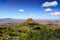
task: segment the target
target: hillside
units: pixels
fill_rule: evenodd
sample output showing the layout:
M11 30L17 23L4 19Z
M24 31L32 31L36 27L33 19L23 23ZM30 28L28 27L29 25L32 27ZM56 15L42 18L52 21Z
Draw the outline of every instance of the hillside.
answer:
M59 40L60 38L60 28L56 29L51 29L49 25L44 25L39 23L35 21L31 18L28 19L22 23L20 24L13 25L13 24L8 26L4 26L2 27L1 25L0 30L0 40L2 39L3 40L18 40L16 39L21 40L29 40L27 39L32 40L48 40L52 39L50 40L58 39Z

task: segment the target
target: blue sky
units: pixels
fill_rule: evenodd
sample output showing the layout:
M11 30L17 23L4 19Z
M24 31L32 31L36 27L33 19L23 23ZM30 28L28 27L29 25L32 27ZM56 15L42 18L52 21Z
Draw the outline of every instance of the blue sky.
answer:
M54 19L55 20L60 20L60 1L58 0L0 0L0 18L8 18L21 19L25 19L29 18L38 19L49 20L53 19L52 20Z

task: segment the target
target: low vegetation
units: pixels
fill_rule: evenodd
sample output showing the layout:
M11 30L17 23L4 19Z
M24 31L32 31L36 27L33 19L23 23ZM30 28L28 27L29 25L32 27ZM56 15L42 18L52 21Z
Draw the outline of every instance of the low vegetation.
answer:
M19 24L12 26L6 26L0 27L0 40L60 40L60 28L58 29L54 29L54 30L50 28L51 27L47 25L43 25L35 22L31 19L28 19L28 20L21 24Z

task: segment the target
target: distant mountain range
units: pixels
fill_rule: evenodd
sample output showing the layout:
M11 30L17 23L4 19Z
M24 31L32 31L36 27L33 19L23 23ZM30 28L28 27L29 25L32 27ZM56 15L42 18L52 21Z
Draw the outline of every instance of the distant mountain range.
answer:
M25 21L22 19L18 19L6 18L2 18L4 19L0 19L0 25L11 24L19 24Z
M17 22L15 21L19 22L17 21L23 21L23 19L18 19L6 18L2 18L4 19L0 19L0 22Z

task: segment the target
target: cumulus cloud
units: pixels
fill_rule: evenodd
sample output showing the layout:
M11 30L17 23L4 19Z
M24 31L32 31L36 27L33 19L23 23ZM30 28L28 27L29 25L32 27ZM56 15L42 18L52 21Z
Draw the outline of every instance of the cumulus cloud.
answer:
M24 12L24 9L19 9L20 12Z
M51 13L51 15L58 16L60 15L60 12L53 12L55 13Z
M47 8L46 10L45 8L45 12L51 12L53 10L51 8Z
M45 7L56 6L58 5L58 2L56 1L52 1L54 2L46 2L42 4L42 7Z

